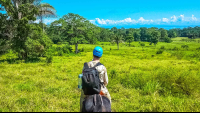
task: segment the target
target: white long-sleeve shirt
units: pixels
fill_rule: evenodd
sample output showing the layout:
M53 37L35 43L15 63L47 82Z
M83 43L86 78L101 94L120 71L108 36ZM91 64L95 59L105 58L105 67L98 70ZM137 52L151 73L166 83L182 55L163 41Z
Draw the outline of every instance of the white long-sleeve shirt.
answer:
M111 99L110 95L106 87L108 83L108 77L106 67L104 65L100 65L96 67L96 68L99 73L99 77L100 81L105 85L103 86L101 86L101 91L106 95L104 96L108 96L109 99ZM89 68L93 67L100 61L92 61L88 62L88 64ZM84 67L83 68L84 70Z

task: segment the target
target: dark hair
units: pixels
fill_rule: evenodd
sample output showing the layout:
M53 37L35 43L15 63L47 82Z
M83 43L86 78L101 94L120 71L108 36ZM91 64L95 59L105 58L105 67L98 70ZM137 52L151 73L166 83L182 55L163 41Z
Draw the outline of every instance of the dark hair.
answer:
M98 59L102 58L94 55L93 54L94 58Z

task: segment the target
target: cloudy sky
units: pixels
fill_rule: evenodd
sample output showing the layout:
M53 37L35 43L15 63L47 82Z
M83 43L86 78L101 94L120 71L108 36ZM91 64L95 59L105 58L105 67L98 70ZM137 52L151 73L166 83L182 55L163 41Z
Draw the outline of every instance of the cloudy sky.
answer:
M61 17L68 13L73 13L78 14L86 18L95 24L101 27L110 28L115 26L119 28L122 27L128 28L133 27L131 28L146 27L165 27L174 28L172 27L180 28L184 27L191 26L191 27L200 25L200 0L43 0L43 2L47 2L54 6L57 10L57 14ZM50 23L57 19L53 18L54 19L45 19L46 24Z

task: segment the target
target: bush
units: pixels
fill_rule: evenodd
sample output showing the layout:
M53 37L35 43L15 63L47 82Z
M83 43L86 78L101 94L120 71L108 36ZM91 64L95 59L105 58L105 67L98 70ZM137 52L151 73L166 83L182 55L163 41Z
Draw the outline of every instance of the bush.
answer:
M178 60L179 59L181 59L186 55L182 52L178 51L179 52L175 52L170 55L172 56L176 56Z
M112 79L117 75L117 74L116 70L111 70L110 75Z
M16 55L12 50L8 50L8 53L6 55L6 59L8 63L14 63L16 58L18 57Z
M64 45L65 44L61 45L56 45L51 47L51 51L54 56L58 56L56 55L61 56L64 54L68 54L72 52L72 47L67 43ZM79 50L80 50L80 49L79 48Z
M175 47L171 50L175 50L178 51L180 49L177 47Z
M160 49L155 53L158 54L162 54L163 52L164 51Z
M161 49L165 49L165 46L161 46L160 50Z
M188 50L189 46L187 45L181 45L181 47Z
M52 63L53 59L53 56L47 56L46 58L46 62L47 64Z
M165 37L164 40L164 42L171 43L172 42L171 38L167 37Z
M146 45L144 43L140 43L140 44L142 47Z
M200 47L195 50L198 50L199 52L200 49Z
M61 42L57 42L57 45L61 45L62 43Z
M49 48L46 52L45 56L46 54L46 62L47 64L52 63L53 59L53 49L51 48Z

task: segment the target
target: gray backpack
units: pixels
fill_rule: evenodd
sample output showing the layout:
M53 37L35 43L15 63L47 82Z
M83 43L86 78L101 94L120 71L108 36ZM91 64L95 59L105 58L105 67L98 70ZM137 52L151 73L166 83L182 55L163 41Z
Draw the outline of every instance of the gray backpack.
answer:
M95 67L100 66L98 65L102 65L99 61L94 67L90 68L89 67L87 63L84 63L84 67L82 81L82 88L85 95L88 95L99 94L101 90L101 87L102 83L100 81L99 77L99 73L96 69Z
M107 97L103 96L102 96L99 94L93 94L95 95L90 95L86 98L85 99L83 102L82 112L111 112L111 105L110 101Z

